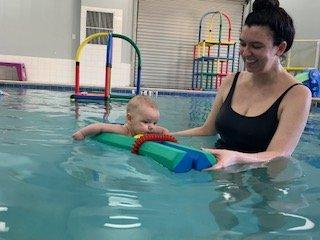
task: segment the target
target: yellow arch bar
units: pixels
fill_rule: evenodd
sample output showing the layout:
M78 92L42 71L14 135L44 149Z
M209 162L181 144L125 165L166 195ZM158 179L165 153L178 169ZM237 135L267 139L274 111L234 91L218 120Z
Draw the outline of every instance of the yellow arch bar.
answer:
M311 67L300 67L296 66L298 67L283 67L288 71L305 71L310 70L315 68Z
M102 32L100 33L96 33L89 36L82 41L77 50L75 58L75 59L78 63L81 57L82 51L85 45L89 44L87 43L94 39L102 36L106 36L110 33L106 32Z

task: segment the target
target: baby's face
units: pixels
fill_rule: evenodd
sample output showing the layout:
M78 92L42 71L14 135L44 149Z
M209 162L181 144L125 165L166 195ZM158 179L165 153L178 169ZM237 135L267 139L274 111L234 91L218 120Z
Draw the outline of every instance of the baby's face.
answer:
M141 105L137 110L132 113L131 114L131 118L132 119L128 120L128 124L134 134L134 135L146 133L152 133L155 131L157 122L158 122L160 116L159 111L149 106L147 106Z

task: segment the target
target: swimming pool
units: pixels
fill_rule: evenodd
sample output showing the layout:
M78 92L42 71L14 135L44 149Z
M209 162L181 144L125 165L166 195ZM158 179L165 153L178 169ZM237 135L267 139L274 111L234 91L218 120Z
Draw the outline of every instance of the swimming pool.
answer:
M27 89L7 89L11 96L0 99L0 184L0 239L173 239L315 239L319 236L320 196L319 178L320 160L320 109L312 109L308 124L293 158L276 160L265 166L232 167L225 171L207 173L192 171L181 174L174 174L147 157L133 155L124 150L106 146L91 139L75 143L71 138L71 134L78 128L96 121L124 122L125 103L114 102L107 106L92 103L75 105L69 101L70 93ZM172 130L177 130L201 124L210 108L212 97L187 97L159 96L156 100L160 106L161 118L160 124ZM215 139L211 137L179 138L180 143L201 147L213 146Z

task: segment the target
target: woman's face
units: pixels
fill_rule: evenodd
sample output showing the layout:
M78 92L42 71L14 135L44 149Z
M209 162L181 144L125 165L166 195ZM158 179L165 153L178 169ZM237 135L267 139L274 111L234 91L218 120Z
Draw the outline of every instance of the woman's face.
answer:
M255 26L247 27L249 26L244 26L240 36L240 55L242 56L247 71L254 73L264 73L269 71L274 65L279 63L279 56L284 52L280 49L280 45L278 46L274 46L273 41L272 34L268 27L260 26ZM281 49L283 46L281 45Z

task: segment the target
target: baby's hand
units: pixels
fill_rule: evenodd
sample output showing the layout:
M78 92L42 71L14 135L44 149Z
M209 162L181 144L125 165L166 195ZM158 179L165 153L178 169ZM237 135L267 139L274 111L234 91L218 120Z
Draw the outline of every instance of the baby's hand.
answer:
M162 134L170 134L169 130L165 128L160 126L156 126L155 131L154 129L155 133Z
M73 139L76 140L81 140L85 139L85 138L84 134L80 131L78 131L72 135Z

